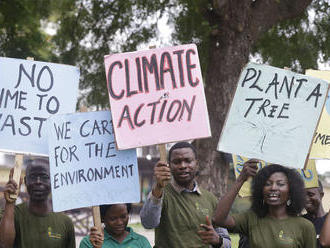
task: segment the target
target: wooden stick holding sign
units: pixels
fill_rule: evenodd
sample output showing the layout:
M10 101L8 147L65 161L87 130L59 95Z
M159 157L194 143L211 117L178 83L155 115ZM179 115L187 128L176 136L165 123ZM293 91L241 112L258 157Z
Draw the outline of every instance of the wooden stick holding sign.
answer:
M159 144L157 145L160 155L160 161L167 163L166 145L167 144ZM154 45L150 46L149 45L149 49L154 49L157 47Z
M102 231L102 226L101 221L100 210L99 206L93 206L92 208L93 222L95 227L97 227L98 231ZM87 112L87 107L83 105L83 106L80 107L80 112Z
M20 186L21 168L22 168L23 160L23 154L16 154L15 157L15 164L14 169L13 180L17 183L18 187ZM10 194L9 198L13 200L16 200L18 196L19 192L19 188L18 188L15 194Z
M19 185L17 186L20 187L20 183L21 171L23 163L23 154L16 154L15 157L15 164L14 169L13 180ZM15 194L12 194L8 197L11 199L16 200L18 196L19 193L19 187L18 189ZM32 57L27 57L26 60L30 60L32 61L35 59Z
M101 219L100 212L100 207L98 206L93 206L92 208L93 220L94 226L97 227L98 231L102 231Z

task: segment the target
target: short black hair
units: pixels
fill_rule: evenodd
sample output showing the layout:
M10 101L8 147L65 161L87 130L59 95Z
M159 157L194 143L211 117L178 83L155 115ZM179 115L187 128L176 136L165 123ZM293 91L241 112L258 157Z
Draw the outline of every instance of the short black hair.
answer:
M197 152L194 146L188 142L179 142L175 144L170 148L168 155L168 162L172 161L171 160L171 155L173 151L173 150L183 148L191 148L194 154L196 159L197 159Z
M31 166L36 165L45 165L48 169L49 171L49 159L46 157L37 157L39 158L29 159L25 162L26 166L26 174L28 174Z
M105 216L108 209L115 205L119 205L117 204L103 204L105 205L100 205L100 211L101 221L103 224ZM130 213L132 206L132 204L130 203L122 203L125 204L127 208L127 212Z
M304 182L297 170L288 168L277 164L271 164L261 169L253 179L251 187L252 193L252 204L251 209L260 217L265 217L268 212L268 208L267 204L264 204L263 193L263 189L266 183L266 182L273 173L280 172L284 173L288 177L289 191L289 199L291 200L291 204L287 207L287 211L288 215L293 216L297 216L301 212L305 205L305 193Z

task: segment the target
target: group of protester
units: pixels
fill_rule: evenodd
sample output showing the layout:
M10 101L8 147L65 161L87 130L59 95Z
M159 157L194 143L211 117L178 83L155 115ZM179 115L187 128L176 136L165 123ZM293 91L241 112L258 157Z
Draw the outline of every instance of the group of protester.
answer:
M240 247L265 247L269 248L294 247L302 248L325 247L330 247L330 214L326 214L322 205L323 189L321 183L318 188L304 190L304 182L296 170L273 164L265 167L258 171L258 160L252 159L246 162L240 175L229 191L219 200L211 193L203 189L197 184L196 177L198 170L198 162L195 148L187 142L180 142L170 148L168 158L168 163L158 162L154 168L155 183L140 212L141 222L145 228L155 228L155 248L231 247L231 242L227 229L232 232L241 234L246 243L242 242ZM24 180L29 196L28 201L15 206L15 200L10 197L18 191L20 183L13 180L13 171L12 169L4 191L5 201L5 207L0 216L0 248L15 247L75 248L74 228L70 218L61 213L53 213L49 197L51 191L48 159L36 159L27 161L26 175ZM104 230L92 227L89 235L81 241L80 248L136 247L147 248L152 247L145 237L134 232L132 228L127 227L131 205L127 204L100 205L101 219L104 224ZM240 189L249 177L253 177L252 190L252 207L247 212L231 215L230 211L234 201ZM307 214L301 216L301 212L305 207Z

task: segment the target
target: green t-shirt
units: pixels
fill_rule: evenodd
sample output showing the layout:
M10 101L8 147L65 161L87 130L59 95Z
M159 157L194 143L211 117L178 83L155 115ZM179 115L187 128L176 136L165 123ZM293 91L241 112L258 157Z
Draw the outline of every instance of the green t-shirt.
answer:
M196 193L197 192L191 193L186 192L178 193L170 183L164 189L164 193L161 217L159 226L155 230L155 248L208 248L209 246L202 241L197 232L201 229L199 224L206 224L206 215L211 219L214 211L217 205L217 199L212 193L200 188L200 194Z
M231 231L247 235L249 238L250 247L257 248L265 248L263 247L272 248L316 248L316 239L315 230L313 224L307 220L301 217L290 217L280 220L269 217L259 218L252 210L244 213L233 215L235 222L235 227Z
M28 210L26 203L23 203L16 206L14 214L15 218L15 227L16 235L14 247L19 248L75 248L75 238L74 227L70 218L62 213L50 213L46 216L41 217L31 214Z
M120 243L116 240L109 234L108 234L106 230L104 230L104 242L102 246L102 248L151 248L151 246L147 239L145 237L134 232L133 229L128 227L127 229L129 233L123 241L124 242ZM79 248L94 248L89 239L89 236L85 236L82 240L80 244Z

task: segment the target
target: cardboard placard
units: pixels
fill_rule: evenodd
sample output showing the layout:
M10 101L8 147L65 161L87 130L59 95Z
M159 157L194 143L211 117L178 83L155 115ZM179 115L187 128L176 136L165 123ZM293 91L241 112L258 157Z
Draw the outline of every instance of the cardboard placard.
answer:
M125 149L206 137L211 135L208 115L197 49L196 45L191 44L180 46L111 55L105 56L105 67L111 108L118 149Z
M304 168L305 162L308 155L313 137L328 91L328 83L323 80L300 74L295 73L291 71L265 65L248 63L242 72L238 83L235 95L222 132L218 146L219 151L240 155L286 166L292 166L296 168Z
M330 159L330 97L329 92L327 98L327 99L321 115L320 121L314 136L312 147L311 151L310 158L321 159ZM308 75L312 76L326 80L330 83L330 71L307 70L306 71L306 75Z
M19 59L5 58L0 58L0 140L5 141L0 143L0 150L21 153L29 153L41 155L48 155L47 137L45 132L46 120L48 117L56 114L70 113L75 111L77 99L79 78L80 73L78 68L73 66Z
M139 179L136 150L132 149L123 151L117 151L114 137L110 111L95 112L81 113L54 116L48 119L47 123L48 127L49 140L50 167L53 207L54 211L62 211L70 209L108 204L132 202L139 202L140 198L140 192Z

